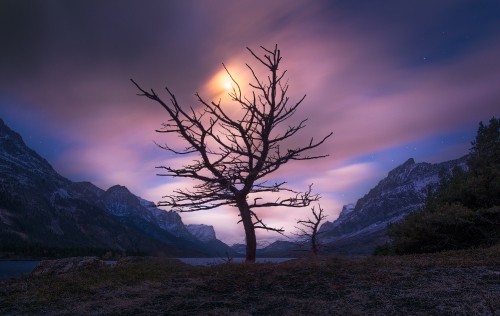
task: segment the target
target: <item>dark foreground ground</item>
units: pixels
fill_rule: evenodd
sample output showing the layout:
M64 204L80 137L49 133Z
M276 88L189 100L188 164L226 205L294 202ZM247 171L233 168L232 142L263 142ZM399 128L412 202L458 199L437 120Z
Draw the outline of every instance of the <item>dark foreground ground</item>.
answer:
M172 259L148 258L111 267L95 268L53 276L40 276L0 282L0 315L234 315L500 315L500 246L488 249L452 252L430 255L391 257L348 258L328 257L311 260L304 259L278 264L226 264L208 267L193 267Z

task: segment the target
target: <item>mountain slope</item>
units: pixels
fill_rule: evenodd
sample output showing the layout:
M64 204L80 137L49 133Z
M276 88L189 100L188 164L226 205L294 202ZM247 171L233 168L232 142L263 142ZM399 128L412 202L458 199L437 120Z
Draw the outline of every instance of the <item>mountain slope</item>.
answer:
M459 159L436 164L426 163L416 163L412 158L389 172L387 177L382 180L353 206L345 206L337 220L332 223L328 222L324 223L319 230L322 243L326 244L329 251L344 254L369 254L379 245L383 244L387 241L386 228L388 224L399 221L408 214L422 209L428 192L435 189L439 182L440 174L444 172L449 173L456 166L466 168L466 156Z
M0 251L14 252L21 249L44 248L87 248L169 255L176 256L197 256L214 254L214 249L208 248L188 232L177 213L163 211L152 206L150 202L139 199L124 187L116 186L104 191L88 182L73 182L59 175L46 160L25 145L20 135L8 128L0 118Z
M132 194L125 186L115 185L100 195L97 199L99 203L110 213L114 215L123 224L151 238L170 245L197 252L206 256L220 256L228 252L228 246L215 237L215 232L212 226L200 224L201 225L184 225L181 218L178 213L171 211L165 211L157 208L153 202L145 200ZM189 226L200 226L207 230L212 232L211 238L207 239L202 236L198 236L190 231Z

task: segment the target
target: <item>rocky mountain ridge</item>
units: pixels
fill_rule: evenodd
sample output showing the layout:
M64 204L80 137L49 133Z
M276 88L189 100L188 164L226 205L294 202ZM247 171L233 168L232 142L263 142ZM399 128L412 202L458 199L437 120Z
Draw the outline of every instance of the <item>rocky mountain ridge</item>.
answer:
M467 156L458 159L435 164L423 162L417 163L411 158L401 165L390 171L387 177L383 179L363 197L358 200L355 205L345 205L337 220L333 222L325 222L319 229L321 241L329 251L344 254L369 254L379 245L383 244L387 241L386 230L388 224L399 221L408 214L422 209L429 191L435 190L440 180L440 175L450 173L456 167L466 169Z
M382 180L364 196L354 204L344 205L337 219L332 222L327 221L322 224L318 232L321 253L333 253L345 255L371 255L377 246L385 244L388 240L386 233L387 225L399 221L412 212L420 211L423 207L428 193L436 189L443 175L450 174L455 167L466 169L467 156L458 159L435 164L423 162L417 163L411 158L388 173L387 177ZM277 241L257 251L258 255L270 257L284 257L308 255L310 246L306 243L291 240L289 241ZM232 246L235 251L241 254L245 253L245 245L238 244Z
M194 236L199 240L203 242L208 242L214 240L216 240L216 235L213 226L202 224L188 224L190 225L186 225L187 230Z
M0 252L14 252L20 249L42 248L46 247L53 248L110 249L118 251L155 254L200 256L221 255L230 250L228 246L219 241L210 245L196 238L186 227L177 213L165 211L158 208L152 202L141 199L122 186L114 186L105 191L89 182L73 182L58 174L46 160L26 146L20 135L9 129L0 118Z
M244 251L244 247L230 248L218 240L212 227L205 225L184 225L178 213L160 210L153 203L136 196L125 187L119 185L103 190L89 182L73 182L58 174L47 161L25 145L21 136L7 127L0 118L0 252L35 245L47 247L112 249L122 251L157 254L198 256L203 255L225 256L226 254L235 255ZM346 254L370 254L376 246L387 242L386 225L400 220L408 214L422 208L428 192L438 186L440 174L449 172L455 167L466 168L467 156L459 159L437 164L417 163L412 159L395 168L368 193L354 204L345 206L336 221L324 223L320 229L320 236L327 252ZM293 253L293 242L279 242L258 251L260 255L272 256L277 253Z

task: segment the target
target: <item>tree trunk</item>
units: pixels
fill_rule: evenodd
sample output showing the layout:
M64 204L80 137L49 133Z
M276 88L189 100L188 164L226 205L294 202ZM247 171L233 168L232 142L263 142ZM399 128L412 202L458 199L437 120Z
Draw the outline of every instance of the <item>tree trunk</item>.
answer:
M245 232L246 240L246 263L254 263L256 258L256 239L255 230L249 206L246 200L238 202L238 206Z
M313 232L311 239L312 247L311 246L312 253L315 257L317 255L318 251L316 237L316 232Z

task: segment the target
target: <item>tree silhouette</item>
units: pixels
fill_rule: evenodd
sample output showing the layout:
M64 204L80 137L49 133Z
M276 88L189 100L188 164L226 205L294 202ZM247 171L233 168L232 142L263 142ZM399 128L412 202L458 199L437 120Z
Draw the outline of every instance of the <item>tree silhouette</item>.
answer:
M313 217L312 219L308 217L307 220L298 220L297 224L301 226L294 226L299 231L294 234L302 238L306 241L310 243L311 248L311 252L315 257L318 253L319 249L318 230L322 221L328 216L324 214L324 208L323 210L319 204L318 206L318 211L316 211L315 207L312 207L311 210Z
M189 212L212 209L226 205L237 206L245 231L246 243L246 262L254 262L256 255L256 241L255 228L282 233L284 228L275 228L267 226L257 214L256 209L279 207L304 207L319 199L319 195L311 193L311 184L306 191L300 192L285 186L287 182L270 182L265 178L290 161L317 159L328 155L307 155L306 152L321 145L332 133L315 142L313 138L304 145L296 147L288 147L291 138L305 127L306 118L297 124L284 125L295 114L305 95L297 102L290 104L287 94L289 86L283 79L287 71L280 71L281 54L277 44L272 51L261 46L264 56L259 56L247 47L250 53L267 72L268 76L261 81L253 67L246 65L254 79L248 84L251 92L249 96L244 96L239 84L223 64L233 83L232 91L228 94L232 101L239 105L240 111L230 113L221 106L221 100L208 102L197 93L195 94L200 105L198 109L182 107L172 92L165 87L171 102L164 102L153 89L146 91L132 79L131 80L140 91L140 96L144 96L160 104L168 112L169 120L159 132L178 134L188 145L183 149L174 149L167 145L159 147L178 155L197 156L190 163L178 168L166 166L157 167L165 170L162 175L180 178L190 178L199 182L190 189L178 189L157 204L181 212ZM269 199L269 193L277 194L277 198Z

